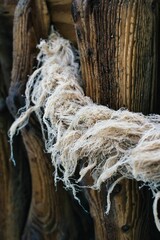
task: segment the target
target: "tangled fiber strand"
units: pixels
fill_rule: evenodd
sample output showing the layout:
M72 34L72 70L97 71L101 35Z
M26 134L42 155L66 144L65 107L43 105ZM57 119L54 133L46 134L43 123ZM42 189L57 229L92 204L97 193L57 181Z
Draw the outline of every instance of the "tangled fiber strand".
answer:
M36 114L41 126L45 145L46 151L51 154L52 162L55 168L55 182L60 179L64 182L65 186L72 189L76 198L76 190L75 185L89 172L92 176L94 183L91 187L95 189L100 189L102 183L114 176L118 176L108 192L107 200L108 204L106 213L110 210L110 194L117 182L124 178L134 179L143 183L151 188L155 199L153 205L153 211L157 227L160 231L160 220L158 219L157 206L160 195L159 189L160 185L160 115L145 116L140 113L133 113L126 110L121 110L115 111L107 107L94 104L91 99L85 96L80 84L79 66L76 60L77 54L72 48L69 42L61 37L57 32L53 32L47 42L42 40L39 46L40 52L38 56L39 67L30 77L26 87L26 103L25 108L20 110L20 115L14 122L9 131L10 142L12 147L13 136L26 125L32 112ZM72 181L77 165L80 160L82 164L79 173L79 179L75 179L74 184ZM58 176L60 171L62 176Z

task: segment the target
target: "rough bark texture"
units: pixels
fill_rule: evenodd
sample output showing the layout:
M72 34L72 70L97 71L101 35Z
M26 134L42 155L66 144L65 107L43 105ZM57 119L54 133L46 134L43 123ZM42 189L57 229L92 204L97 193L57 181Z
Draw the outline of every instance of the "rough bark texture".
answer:
M92 1L74 0L72 6L72 13L75 24L76 35L81 58L82 75L85 82L84 87L87 95L91 97L95 102L103 104L115 109L122 107L127 108L132 111L139 111L145 113L149 113L154 111L158 111L157 105L158 71L158 62L159 58L158 45L159 36L158 31L160 27L159 18L160 1L142 1L136 0L122 1L116 1L102 0ZM95 237L100 240L121 239L132 239L136 240L145 239L155 239L156 235L152 236L150 227L151 218L149 215L149 204L151 204L150 193L146 189L139 191L139 186L135 181L123 180L116 188L112 196L112 208L108 216L105 216L104 212L106 204L106 197L107 189L111 182L109 182L105 185L100 193L95 192L92 190L87 191L91 213L94 220L95 228ZM87 184L90 181L88 176L85 180Z

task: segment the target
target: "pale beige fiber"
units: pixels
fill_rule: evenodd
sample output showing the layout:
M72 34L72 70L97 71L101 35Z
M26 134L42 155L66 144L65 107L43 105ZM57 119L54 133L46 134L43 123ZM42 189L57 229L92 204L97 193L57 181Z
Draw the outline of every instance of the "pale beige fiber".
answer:
M78 183L88 172L94 180L93 186L87 186L96 189L100 189L102 183L114 176L116 180L111 187L106 200L107 208L106 212L108 213L110 206L110 194L117 182L124 178L134 179L150 187L153 193L154 200L153 211L156 225L160 231L160 222L158 218L157 205L160 195L158 189L160 186L160 115L145 116L140 113L133 113L126 110L121 110L116 111L104 106L94 104L90 98L85 96L80 84L81 80L79 72L79 68L77 52L73 50L69 42L61 37L54 31L47 41L42 41L39 45L40 52L38 56L39 67L30 77L26 87L26 104L25 108L21 109L21 114L15 121L9 130L10 142L12 147L13 136L27 124L31 113L35 113L40 123L45 144L46 152L51 154L51 158L55 169L54 177L56 181L61 179L67 188L71 188L75 197ZM78 164L79 162L79 179L76 179L74 174Z

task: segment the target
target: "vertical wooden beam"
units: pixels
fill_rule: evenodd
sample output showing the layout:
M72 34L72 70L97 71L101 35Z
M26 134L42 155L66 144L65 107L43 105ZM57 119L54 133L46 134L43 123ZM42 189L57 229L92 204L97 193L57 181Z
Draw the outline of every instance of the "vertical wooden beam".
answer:
M12 39L13 17L14 12L17 2L16 0L12 0L12 2L6 2L6 4L0 0L0 187L1 191L0 198L0 239L11 239L15 240L20 239L25 223L26 217L30 202L30 177L29 170L26 153L22 141L21 136L17 138L14 145L16 154L17 164L15 168L10 160L10 151L8 139L7 134L9 128L13 120L7 108L6 103L6 99L8 92L11 77L12 59ZM23 155L23 161L21 160Z
M29 209L26 213L25 226L21 231L21 235L15 239L21 238L25 240L36 239L42 239L46 240L57 239L78 239L80 234L84 240L90 239L89 225L90 219L83 218L85 214L78 210L81 208L74 205L68 192L65 191L62 184L58 184L57 189L54 185L52 172L54 172L51 162L50 156L45 154L41 131L35 116L32 116L28 125L22 132L22 136L27 152L31 176L31 200ZM13 116L16 117L18 109L24 105L24 94L26 83L28 79L28 75L32 73L35 62L37 51L36 47L41 38L47 38L49 30L49 17L46 2L45 0L20 0L16 8L14 20L13 37L13 55L12 80L7 101L8 108ZM15 206L19 209L19 204ZM18 226L15 221L16 228ZM14 227L13 223L10 227Z
M39 42L40 38L45 38L48 36L49 26L49 17L47 8L46 3L44 0L43 1L19 0L15 10L14 16L13 31L13 57L12 74L11 79L12 77L11 85L9 91L9 95L7 99L7 104L10 111L14 117L16 116L18 109L24 105L24 96L25 86L29 75L33 72L33 68L36 64L36 57L38 50L36 47Z
M54 239L78 239L78 235L80 234L79 227L82 223L76 221L76 215L71 204L72 202L67 192L63 188L62 184L58 184L57 189L55 188L53 180L53 173L54 169L51 165L51 162L49 158L44 152L44 147L42 143L41 137L36 134L32 127L29 129L22 132L23 138L27 151L30 165L32 181L32 196L31 203L24 231L22 236L24 240L37 239L51 240ZM83 236L83 229L82 234Z
M160 3L158 0L152 1L125 0L111 1L107 0L83 1L78 1L74 0L72 6L78 44L81 56L83 79L84 77L86 94L92 97L95 102L103 104L108 104L110 108L117 109L121 107L125 107L132 111L139 111L145 113L149 113L155 111L155 99L158 75L158 58L159 54L158 47L160 18L159 13Z
M95 1L87 0L73 0L72 8L72 12L77 38L78 45L80 52L82 74L86 95L90 96L95 102L103 104L115 109L122 107L128 108L129 110L147 113L159 110L157 108L158 104L157 99L159 48L158 47L159 39L160 17L159 13L160 7L160 0L153 1L131 0L93 0ZM153 239L150 235L148 217L149 202L150 200L149 191L145 190L139 191L139 185L133 181L123 180L115 189L112 195L112 208L108 216L104 215L106 203L106 194L109 183L104 184L103 189L100 193L94 192L92 189L87 191L91 212L95 225L95 231L96 239L103 240L117 240L128 239L132 240L149 239ZM89 176L85 180L88 184L91 180Z

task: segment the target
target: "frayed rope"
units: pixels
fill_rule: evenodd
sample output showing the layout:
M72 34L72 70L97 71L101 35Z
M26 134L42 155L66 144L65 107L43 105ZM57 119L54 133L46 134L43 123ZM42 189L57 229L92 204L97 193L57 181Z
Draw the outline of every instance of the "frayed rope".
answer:
M77 61L77 53L71 46L69 42L61 37L55 30L50 36L48 41L42 41L39 45L40 52L37 58L40 66L30 77L26 87L26 104L20 115L12 125L9 131L9 135L11 146L13 141L13 136L27 124L31 113L35 113L40 123L47 153L51 154L52 162L55 168L55 183L60 179L63 181L66 187L72 189L75 199L76 195L75 183L71 182L71 178L73 178L78 162L81 161L82 165L79 174L80 178L75 180L76 184L89 172L94 180L93 189L100 189L101 184L113 176L117 176L117 178L111 187L108 192L107 203L108 203L106 212L108 213L110 208L110 194L117 182L124 178L134 179L140 181L151 188L154 196L153 211L156 225L160 231L160 222L158 218L157 206L160 195L158 191L160 184L160 115L145 116L140 113L133 113L126 110L121 110L115 111L107 107L94 104L90 98L85 96L80 84L81 80L79 72L79 65ZM61 171L62 177L58 176ZM13 154L11 154L13 162Z

